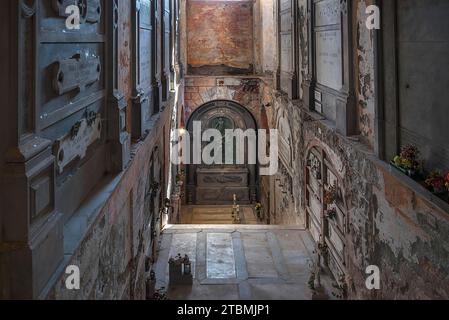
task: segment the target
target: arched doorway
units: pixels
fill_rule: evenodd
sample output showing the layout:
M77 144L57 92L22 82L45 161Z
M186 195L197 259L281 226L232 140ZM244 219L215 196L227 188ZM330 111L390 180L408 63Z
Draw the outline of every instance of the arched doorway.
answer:
M187 203L198 205L227 205L232 204L234 195L235 195L239 204L250 204L256 201L258 192L256 184L257 178L257 164L248 164L248 140L245 139L244 154L245 164L239 164L234 160L234 164L216 164L208 165L203 163L186 165L187 184L186 189ZM226 140L226 130L231 130L240 129L244 132L249 129L253 129L257 140L257 125L255 120L251 113L244 107L234 102L221 100L207 103L197 109L190 117L187 124L187 129L190 135L191 142L190 146L194 146L194 123L201 122L201 136L206 129L217 129L222 135L223 144ZM208 144L208 142L202 142L202 147ZM192 153L190 163L194 163ZM222 151L225 152L226 148L223 146ZM236 138L234 139L234 151L235 147Z

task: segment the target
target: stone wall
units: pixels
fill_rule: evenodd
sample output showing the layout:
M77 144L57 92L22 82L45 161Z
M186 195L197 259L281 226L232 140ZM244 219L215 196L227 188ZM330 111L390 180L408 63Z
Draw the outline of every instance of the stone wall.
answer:
M184 98L185 112L185 119L187 120L191 113L204 104L211 101L220 100L228 100L236 102L247 108L253 115L260 125L260 87L260 77L233 77L225 76L221 77L217 76L186 76L185 81L185 94Z
M325 150L334 165L338 168L348 206L349 228L346 235L347 277L350 298L412 299L425 298L449 298L449 240L447 233L449 226L448 206L434 199L424 188L418 186L380 161L364 146L338 135L324 124L313 120L306 111L302 111L300 153L304 155L310 143L317 143ZM380 267L381 277L381 291L368 291L365 286L366 275L365 270L370 264ZM301 187L305 185L304 177L299 175L298 180ZM305 159L300 156L299 163L305 164Z
M253 24L253 1L202 1L194 0L187 2L187 57L188 73L193 74L211 75L214 74L245 74L252 73L254 69L254 52L253 39L254 35Z
M270 127L278 129L277 115L286 111L293 135L293 163L292 167L294 210L283 211L274 204L273 193L271 197L271 223L305 223L307 219L305 200L305 176L306 156L312 146L317 146L324 150L330 162L337 171L347 209L347 229L345 236L346 283L349 298L408 299L449 298L449 205L434 196L424 188L400 173L378 158L375 153L376 132L375 127L375 98L377 94L375 84L375 42L374 31L369 31L365 26L366 16L365 9L372 1L354 1L354 55L356 63L355 91L358 108L358 135L350 138L337 134L333 125L322 117L306 109L302 100L292 102L284 95L276 91L268 81L262 89L264 104L272 105L270 112ZM300 20L299 76L302 82L308 71L307 1L298 1ZM381 290L368 291L365 285L368 275L364 272L369 265L378 265L381 275ZM274 186L271 182L271 193Z
M76 215L73 222L69 222L66 228L71 228L70 233L75 234L86 228L85 234L80 235L80 241L70 244L71 240L66 237L65 242L67 257L54 279L47 298L54 299L145 299L145 285L149 270L145 270L145 265L149 257L150 264L157 257L153 255L151 245L151 233L148 227L148 209L145 204L149 189L148 174L150 170L150 160L155 147L162 149L167 142L171 119L172 109L168 106L162 114L157 126L153 128L146 139L133 147L133 158L128 168L117 177L111 177L111 180L93 193L91 198L87 200ZM65 282L67 277L64 272L67 265L74 265L80 267L81 279L81 290L68 291ZM168 181L168 166L164 171L163 181ZM166 152L162 162L169 163ZM161 192L165 195L164 185L161 185ZM68 247L73 247L73 252L67 252ZM155 240L157 245L159 234ZM173 98L168 105L173 104Z

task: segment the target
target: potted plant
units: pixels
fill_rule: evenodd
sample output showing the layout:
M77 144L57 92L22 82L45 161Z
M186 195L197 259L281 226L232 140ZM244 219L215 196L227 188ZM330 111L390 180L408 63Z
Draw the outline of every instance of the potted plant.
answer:
M391 162L392 165L404 173L413 178L417 176L420 173L422 166L419 159L420 153L419 149L413 145L407 145L402 148L400 154L394 158Z
M325 214L326 218L331 219L335 219L337 216L337 210L334 206L333 208L327 210Z
M181 170L176 176L176 183L179 185L177 186L182 186L184 182L185 176L184 170Z
M338 189L336 183L328 188L328 190L325 190L324 199L324 204L326 205L327 209L325 213L326 218L333 219L335 218L337 214L337 210L335 206L335 204L338 198Z
M435 170L430 173L425 181L426 186L431 190L434 194L441 195L447 192L448 191L447 184L448 186L447 176L445 177L444 178L440 171L436 170Z
M324 203L328 206L330 206L336 203L338 196L338 189L336 184L335 184L331 186L325 191L324 198Z
M445 186L449 193L449 171L445 176Z

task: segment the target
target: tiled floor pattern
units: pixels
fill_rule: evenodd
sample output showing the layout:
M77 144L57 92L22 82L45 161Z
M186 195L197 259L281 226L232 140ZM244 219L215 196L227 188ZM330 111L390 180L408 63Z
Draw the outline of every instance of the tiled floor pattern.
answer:
M311 255L313 251L312 239L307 231L292 228L276 226L259 226L205 225L201 226L187 225L169 226L164 232L161 249L156 267L157 283L157 288L164 287L169 288L168 293L169 299L206 300L210 299L219 300L231 300L246 299L250 300L293 299L311 299L312 295L307 285L310 274ZM193 286L169 286L168 271L168 261L170 256L174 256L178 254L188 254L193 263L194 275L194 281Z

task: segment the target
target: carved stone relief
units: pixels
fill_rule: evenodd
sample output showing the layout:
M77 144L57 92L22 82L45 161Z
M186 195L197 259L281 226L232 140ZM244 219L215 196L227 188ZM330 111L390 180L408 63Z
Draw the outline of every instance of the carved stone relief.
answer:
M56 141L55 150L58 172L62 173L65 167L76 158L84 158L87 150L89 146L101 137L102 125L101 118L99 114L90 115L75 124L70 133Z
M74 57L56 62L54 69L53 88L58 95L62 95L73 90L83 91L87 86L95 82L99 81L101 73L101 63L99 57L88 52L74 54Z

